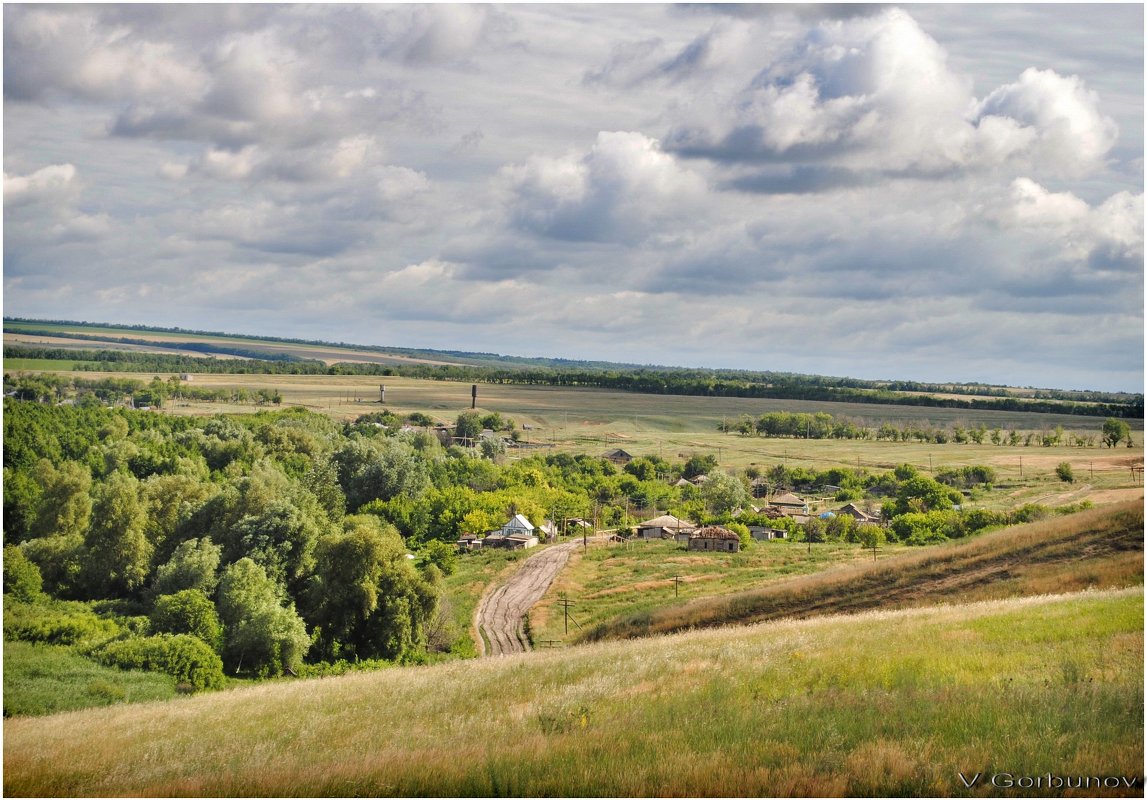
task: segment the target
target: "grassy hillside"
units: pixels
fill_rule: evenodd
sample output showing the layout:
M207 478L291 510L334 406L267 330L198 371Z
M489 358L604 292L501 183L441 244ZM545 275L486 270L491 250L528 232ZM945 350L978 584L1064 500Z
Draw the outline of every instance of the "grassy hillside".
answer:
M766 624L453 664L265 685L203 696L4 722L4 792L10 796L542 796L1063 795L1063 791L993 787L987 776L1134 777L1133 786L1082 793L1141 796L1143 753L1143 597L1138 588ZM958 773L985 777L969 791Z
M858 612L871 609L947 603L1142 584L1144 521L1142 500L993 532L965 542L954 542L870 563L856 564L737 593L639 611L588 629L581 639L590 640L647 636L695 628L796 617Z

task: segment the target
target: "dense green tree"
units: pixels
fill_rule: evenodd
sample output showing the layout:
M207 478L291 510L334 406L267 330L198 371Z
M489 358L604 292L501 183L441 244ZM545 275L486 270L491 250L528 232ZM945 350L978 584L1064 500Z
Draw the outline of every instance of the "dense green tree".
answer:
M705 455L694 455L687 460L682 471L682 476L689 480L701 475L706 475L717 468L718 463L716 457L710 453Z
M26 469L5 466L3 470L3 523L4 541L10 543L18 543L31 536L42 494L42 487L33 476L33 472Z
M156 598L150 617L152 630L157 633L188 634L198 637L218 651L222 644L222 626L214 605L204 592L198 589L186 589L170 595L162 595Z
M356 511L364 504L373 500L387 500L399 496L415 497L429 485L429 476L426 463L408 443L392 438L373 441L355 437L335 452L332 458L347 501L347 509Z
M744 483L739 478L720 471L715 471L709 474L708 479L700 488L701 497L711 513L716 516L726 515L745 507L750 503L751 497Z
M1125 421L1117 418L1107 418L1102 426L1102 440L1109 447L1115 447L1121 441L1125 439L1130 440L1130 427Z
M190 517L216 490L215 486L193 475L192 474L152 475L141 483L140 488L147 515L146 535L154 550L154 557L164 559L170 554L176 543L168 542L176 533L181 523Z
M79 533L38 538L24 543L20 546L25 555L38 567L43 579L44 591L58 598L73 598L81 595L80 578L81 567L84 562L84 538Z
M324 658L373 658L404 659L415 655L424 649L427 629L437 605L438 592L406 557L406 550L396 530L370 515L346 517L343 531L323 538L319 543L316 574L310 589L310 611L308 618L316 627L316 646Z
M90 523L92 510L91 489L92 485L91 474L84 465L73 461L65 461L57 468L45 459L38 462L33 475L41 490L38 510L30 531L33 537L56 536L85 535Z
M243 516L229 529L223 555L227 561L235 561L242 555L249 557L259 564L272 580L292 590L297 590L314 565L314 551L316 542L329 524L324 515L319 511L317 502L299 505L288 499L272 501L260 514Z
M454 436L457 438L464 438L472 440L476 440L480 434L483 427L481 416L476 412L470 411L459 414L456 420L454 430Z
M244 558L226 567L218 588L217 608L224 628L222 653L224 664L230 672L262 676L278 675L296 669L311 644L304 624L295 611L294 604L282 605L279 588L252 559Z
M84 540L83 583L92 598L119 597L131 594L142 587L149 573L152 547L146 536L147 511L140 497L138 480L128 473L118 472L108 477L97 488L90 526Z
M170 595L184 590L197 589L208 595L213 593L218 582L217 572L221 556L221 548L213 544L209 538L187 540L179 544L168 561L161 565L157 569L152 591L156 595Z

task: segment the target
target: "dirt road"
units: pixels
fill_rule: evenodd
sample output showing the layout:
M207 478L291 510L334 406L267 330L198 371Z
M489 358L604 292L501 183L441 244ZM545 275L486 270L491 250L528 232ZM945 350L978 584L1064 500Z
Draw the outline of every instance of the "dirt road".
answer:
M582 544L578 540L548 548L527 559L518 571L508 578L505 583L494 587L482 597L476 615L476 625L479 633L478 646L480 655L491 656L529 651L530 647L524 631L523 616L542 597L566 562L572 550Z

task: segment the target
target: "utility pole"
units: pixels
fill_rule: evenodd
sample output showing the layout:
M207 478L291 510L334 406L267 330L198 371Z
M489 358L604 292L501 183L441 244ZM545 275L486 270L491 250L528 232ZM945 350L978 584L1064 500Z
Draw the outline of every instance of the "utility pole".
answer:
M682 577L679 575L674 575L675 598L679 597L679 593L678 589L680 581Z
M566 598L563 592L556 603L563 607L564 615L564 633L568 636L568 625L570 620L569 609L572 606L576 603ZM575 619L574 623L580 628Z

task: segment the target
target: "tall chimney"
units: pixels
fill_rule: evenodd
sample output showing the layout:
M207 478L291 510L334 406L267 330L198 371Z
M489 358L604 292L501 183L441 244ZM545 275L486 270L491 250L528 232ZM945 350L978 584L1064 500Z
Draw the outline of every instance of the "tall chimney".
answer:
M471 393L472 395L472 404L471 408L474 409L476 408L476 401L478 390L477 384L473 384Z

